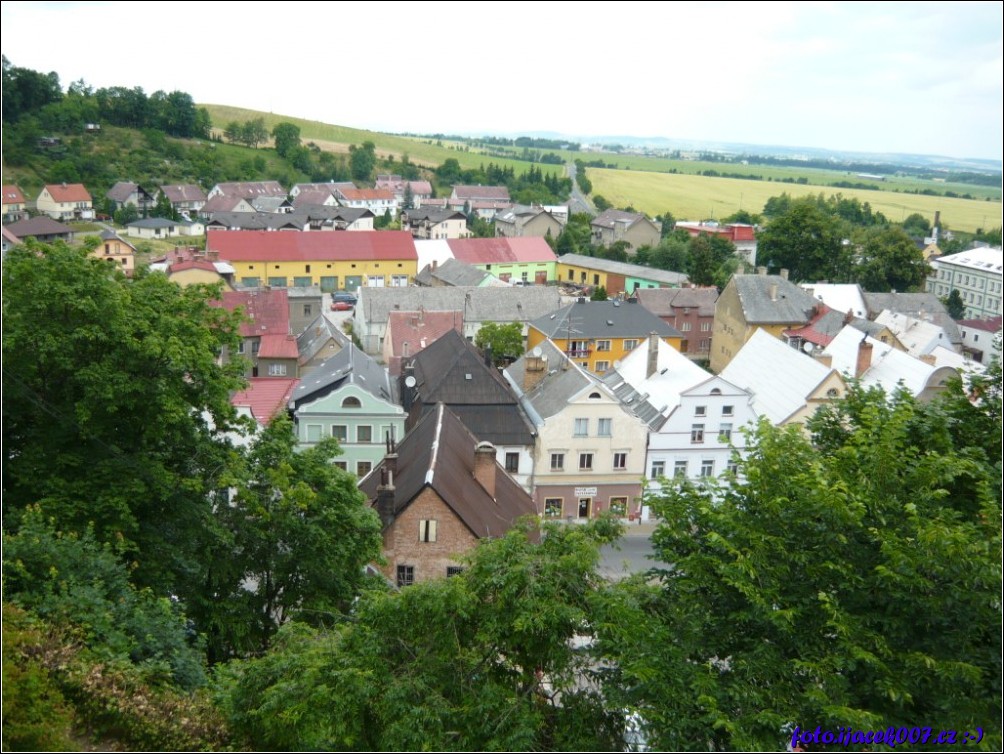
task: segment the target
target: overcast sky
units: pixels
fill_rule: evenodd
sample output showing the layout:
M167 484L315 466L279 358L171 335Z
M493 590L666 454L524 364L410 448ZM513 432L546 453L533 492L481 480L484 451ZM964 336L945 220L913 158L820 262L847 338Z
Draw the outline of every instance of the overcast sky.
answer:
M348 126L396 132L463 133L552 131L575 135L634 135L879 152L900 152L997 159L1002 158L1002 3L947 3L529 3L343 2L143 3L2 2L2 52L14 65L58 73L63 86L82 78L95 87L118 85L189 92L197 102L236 105Z

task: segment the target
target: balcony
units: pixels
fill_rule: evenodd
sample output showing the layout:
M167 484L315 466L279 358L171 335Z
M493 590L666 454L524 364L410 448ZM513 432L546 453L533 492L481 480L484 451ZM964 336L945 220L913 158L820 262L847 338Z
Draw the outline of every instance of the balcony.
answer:
M565 351L565 354L571 358L587 358L591 355L592 351L591 349L573 348Z

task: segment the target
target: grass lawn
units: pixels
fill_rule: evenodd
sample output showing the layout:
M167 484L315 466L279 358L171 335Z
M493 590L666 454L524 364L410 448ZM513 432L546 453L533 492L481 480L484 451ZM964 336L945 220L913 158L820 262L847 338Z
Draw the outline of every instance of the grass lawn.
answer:
M590 168L588 175L593 184L593 196L600 194L615 206L631 206L652 216L669 211L678 219L695 220L724 217L742 208L759 213L768 199L786 192L794 197L823 192L827 196L837 193L869 203L873 210L881 211L891 221L900 222L914 211L933 221L935 211L941 211L942 222L949 228L968 232L1001 226L1001 202L972 200L880 191L835 188L823 185L808 185L688 175L644 172L636 170L615 170Z

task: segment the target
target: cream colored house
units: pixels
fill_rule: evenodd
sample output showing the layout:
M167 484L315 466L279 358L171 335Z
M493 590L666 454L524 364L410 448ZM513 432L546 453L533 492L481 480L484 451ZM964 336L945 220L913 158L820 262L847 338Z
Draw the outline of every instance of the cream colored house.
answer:
M100 234L101 243L91 252L91 256L108 262L118 268L128 277L132 277L135 271L135 247L112 231L105 231Z
M661 227L644 215L613 209L607 209L591 221L592 240L594 244L607 246L620 241L626 241L632 251L644 246L657 246L661 239Z
M64 184L52 184L44 186L37 199L36 204L38 211L47 215L56 220L88 220L93 219L92 197L82 184Z
M467 225L467 219L462 212L434 209L421 209L403 210L401 214L401 228L411 232L414 238L426 240L469 238L472 234Z

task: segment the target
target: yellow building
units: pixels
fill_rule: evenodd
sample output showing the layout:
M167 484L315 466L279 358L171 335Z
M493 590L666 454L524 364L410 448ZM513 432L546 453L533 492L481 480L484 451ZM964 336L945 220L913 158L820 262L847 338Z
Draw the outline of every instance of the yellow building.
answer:
M559 282L592 287L603 287L609 296L624 294L630 295L639 289L658 288L678 288L688 284L688 277L682 273L662 270L628 263L577 254L565 254L558 258L557 269L557 278Z
M112 231L105 231L100 234L101 243L91 252L91 256L108 262L115 265L119 269L128 277L132 277L135 270L135 248Z
M345 290L353 291L361 287L407 287L417 274L417 252L411 234L405 231L309 232L288 231L278 232L209 230L207 234L207 253L217 253L220 260L228 261L235 268L234 281L245 287L271 286L280 288L318 286L324 291Z
M602 374L642 343L653 333L677 350L681 348L682 336L680 332L634 301L593 301L581 299L577 302L530 322L528 330L527 350L530 351L548 338L575 363L596 374Z

